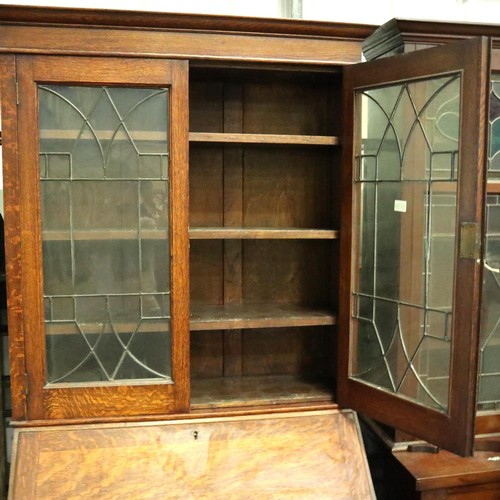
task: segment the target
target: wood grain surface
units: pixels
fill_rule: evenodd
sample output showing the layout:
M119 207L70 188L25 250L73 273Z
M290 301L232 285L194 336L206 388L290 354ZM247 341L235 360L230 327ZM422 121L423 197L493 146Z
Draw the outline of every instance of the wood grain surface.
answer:
M15 151L10 150L7 159L7 199L9 216L6 221L8 234L13 237L9 250L9 257L15 265L20 259L22 276L16 268L9 269L9 281L11 300L16 299L18 308L22 303L22 328L13 316L13 379L15 383L15 406L14 419L106 418L110 416L147 415L186 411L189 406L189 267L188 204L188 67L186 61L172 61L88 58L67 59L49 56L18 56L17 61L17 76L22 102L17 109L19 126L15 140L9 127L10 144L17 144L21 170L16 165ZM172 384L157 380L156 386L134 382L118 384L110 383L107 388L91 383L84 387L67 384L63 386L47 385L46 350L43 301L43 280L39 167L39 150L38 129L32 127L38 122L37 86L38 82L56 82L62 84L139 86L150 85L170 88L170 251L172 256L171 277ZM6 111L8 122L13 125L17 115L7 106ZM28 398L18 393L21 387L30 394ZM24 348L25 368L19 357ZM2 89L13 91L5 80ZM7 74L12 77L12 67L6 65ZM25 340L22 348L17 347L23 335ZM10 94L11 102L15 104L15 97ZM20 407L26 403L26 412Z
M336 323L336 316L327 308L304 307L284 304L257 304L235 305L228 304L223 306L209 305L191 307L190 331L201 330L212 330L246 328L284 327L293 326L309 326L332 325Z
M232 408L268 405L320 402L331 403L333 394L331 383L321 378L306 378L296 375L268 375L264 376L223 377L192 380L192 409L203 410L222 408Z
M196 239L337 239L339 236L339 230L319 229L275 228L238 228L216 227L204 227L202 228L190 228L189 235L191 240Z
M268 499L285 498L290 499L321 498L368 499L374 496L355 415L351 412L326 411L282 414L278 417L261 416L166 422L161 424L88 426L16 431L17 451L12 469L10 500L31 498L56 500L74 498L99 499L158 499L175 498L246 499L251 498Z
M21 240L21 217L20 194L19 155L17 139L18 119L18 107L16 103L16 73L15 56L2 55L0 61L2 69L1 87L2 145L4 196L4 211L5 248L7 292L9 342L9 357L11 373L12 407L12 419L26 419L26 372L24 344L25 328L23 318L23 295L22 291L23 275Z
M233 61L234 59L256 62L288 62L316 64L332 64L336 62L358 62L361 56L361 48L358 41L342 40L332 40L310 37L287 38L278 36L239 34L225 34L194 32L177 32L140 30L128 31L121 29L104 28L97 30L88 27L76 29L64 27L42 26L32 26L28 28L22 26L4 25L0 33L0 45L14 52L29 53L62 53L76 55L119 55L128 54L132 56L201 59L207 58Z
M80 26L85 23L92 26L120 26L132 28L154 28L168 30L180 29L185 30L225 31L234 32L279 34L317 36L363 40L376 28L371 25L310 21L282 19L274 19L213 15L197 15L177 13L145 12L121 10L110 10L40 7L30 7L10 5L1 5L0 10L0 17L5 23L44 24L67 26Z
M406 469L414 479L416 490L421 491L431 490L476 484L495 483L500 489L500 462L494 458L499 454L495 451L475 451L473 457L460 457L444 450L436 454L432 454L421 452L412 452L400 451L394 452L394 456ZM478 495L463 498L484 498ZM499 498L495 496L486 498Z
M335 136L290 135L280 134L261 134L223 133L191 132L189 135L190 142L238 143L247 144L274 144L305 145L330 146L339 145L339 139Z

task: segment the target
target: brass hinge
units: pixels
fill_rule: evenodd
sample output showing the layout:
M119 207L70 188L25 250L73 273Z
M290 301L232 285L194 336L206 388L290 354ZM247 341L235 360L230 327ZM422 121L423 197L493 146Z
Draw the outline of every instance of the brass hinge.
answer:
M18 105L20 104L19 91L19 85L17 80L15 84L16 86L16 104Z
M460 225L460 258L467 259L479 260L481 256L481 235L480 228L478 223L462 222Z

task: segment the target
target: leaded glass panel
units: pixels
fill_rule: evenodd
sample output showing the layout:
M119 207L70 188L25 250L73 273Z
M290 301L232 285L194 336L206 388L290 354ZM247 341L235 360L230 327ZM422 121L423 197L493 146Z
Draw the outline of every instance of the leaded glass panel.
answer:
M482 316L480 338L479 360L480 364L480 374L478 400L478 410L500 410L500 195L487 195L487 223L486 246L483 275Z
M490 146L489 169L489 180L500 179L500 76L497 74L492 74L491 78L490 99Z
M478 398L478 410L500 410L500 194L488 194L486 204L486 241L483 274L482 315L480 338L479 361L480 372ZM491 77L490 98L490 154L489 159L488 182L500 181L500 75L493 73Z
M453 312L453 287L457 196L460 75L444 76L357 91L356 185L357 225L354 232L358 256L353 287L354 308L352 317L355 348L351 362L351 377L445 413L448 409L450 361L452 340L451 327Z
M168 89L156 88L38 85L39 105L43 276L45 315L47 383L108 382L139 379L169 380L171 376L170 336L169 197L168 177L169 165Z

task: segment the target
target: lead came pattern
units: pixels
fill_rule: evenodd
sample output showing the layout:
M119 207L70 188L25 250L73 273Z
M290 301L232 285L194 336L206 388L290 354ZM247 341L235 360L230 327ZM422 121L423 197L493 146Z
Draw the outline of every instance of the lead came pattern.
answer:
M169 206L168 187L168 89L93 87L39 85L40 159L44 288L47 358L47 379L48 383L115 381L127 379L170 379L170 307L168 213Z
M357 342L351 367L353 377L443 412L447 411L451 344L452 288L458 158L459 100L460 78L458 74L443 77L359 91L358 100L360 119L358 133L357 169L355 175L360 222L357 228L357 244L359 255L354 278L353 336Z
M497 180L500 176L500 81L499 76L493 74L491 79L490 96L490 145L489 168L489 180Z
M483 276L483 301L480 343L480 376L478 406L479 410L495 410L500 408L500 354L499 350L500 342L500 195L488 195L487 200L487 231L485 264Z
M487 218L486 227L485 258L484 262L482 306L479 358L480 370L478 401L478 410L498 410L500 406L500 257L500 195L487 195L486 212ZM491 79L490 104L490 148L488 180L494 182L499 180L500 164L500 80L499 74L493 74Z

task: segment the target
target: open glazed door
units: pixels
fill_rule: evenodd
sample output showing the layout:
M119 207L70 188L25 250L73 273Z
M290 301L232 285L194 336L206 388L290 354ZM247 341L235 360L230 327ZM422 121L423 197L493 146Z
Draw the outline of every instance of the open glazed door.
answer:
M18 127L20 159L20 222L23 238L21 258L23 265L22 303L25 309L23 330L26 356L26 419L74 419L155 415L188 410L189 402L188 297L187 168L187 62L177 61L19 56L17 66L20 101Z
M375 419L461 455L471 454L473 448L481 278L481 239L483 218L489 72L489 39L475 39L463 42L345 68L344 95L346 127L343 184L345 196L342 219L342 246L338 400L341 405L353 408Z

